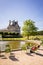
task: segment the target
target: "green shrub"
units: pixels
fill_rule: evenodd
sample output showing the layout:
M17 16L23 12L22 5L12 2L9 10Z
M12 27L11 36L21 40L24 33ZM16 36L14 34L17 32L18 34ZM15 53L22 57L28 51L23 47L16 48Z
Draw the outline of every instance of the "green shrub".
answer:
M10 52L10 49L5 49L6 54L7 53Z
M38 44L32 42L29 42L25 43L27 48L28 46L30 48L34 46L37 46Z
M24 45L26 44L22 45L21 49L24 50L26 50L26 45Z
M41 45L43 46L43 40L40 41L42 41Z
M5 53L6 51L7 53L11 51L10 46L8 45L6 45Z
M41 39L37 37L35 38L33 39L35 40L39 40Z

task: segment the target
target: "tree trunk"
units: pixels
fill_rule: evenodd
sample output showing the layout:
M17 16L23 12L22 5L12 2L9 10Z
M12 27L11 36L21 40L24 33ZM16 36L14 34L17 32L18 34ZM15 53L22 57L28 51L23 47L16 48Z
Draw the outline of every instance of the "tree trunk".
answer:
M29 36L27 36L28 41L29 40Z

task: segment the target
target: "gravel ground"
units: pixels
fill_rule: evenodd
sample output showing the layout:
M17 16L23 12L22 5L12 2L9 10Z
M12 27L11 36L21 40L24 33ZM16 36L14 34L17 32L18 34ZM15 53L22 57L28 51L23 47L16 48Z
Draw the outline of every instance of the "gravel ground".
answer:
M4 56L0 57L0 65L43 65L43 48L42 46L39 50L38 49L36 53L31 53L33 54L26 53L26 51L14 51L14 52L10 54L11 53L3 53L1 54L5 56L3 57Z

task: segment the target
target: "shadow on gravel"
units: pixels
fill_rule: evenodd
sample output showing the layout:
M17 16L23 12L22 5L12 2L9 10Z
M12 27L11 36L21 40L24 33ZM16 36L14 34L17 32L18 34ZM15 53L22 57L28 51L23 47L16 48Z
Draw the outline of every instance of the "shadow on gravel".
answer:
M13 61L20 61L18 59L13 56L9 56L9 60L10 59Z
M2 59L6 59L8 58L4 55L0 55L0 56Z
M43 57L43 54L34 52L35 54Z
M34 56L30 53L26 53L27 55L32 56Z
M25 53L30 56L35 56L31 54L35 54L43 57L43 54L35 52L31 53Z

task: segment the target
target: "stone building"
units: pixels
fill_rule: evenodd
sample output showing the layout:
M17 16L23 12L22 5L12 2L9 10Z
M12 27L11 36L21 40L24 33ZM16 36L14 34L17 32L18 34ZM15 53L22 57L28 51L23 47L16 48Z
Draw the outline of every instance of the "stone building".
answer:
M14 21L9 20L9 24L7 28L8 31L18 33L20 34L20 26L18 25L18 21L12 20Z
M8 24L7 28L3 29L0 30L0 32L13 32L21 34L20 33L20 26L18 25L18 21L12 20L14 21L9 20L9 24Z
M9 20L9 23L6 29L4 29L0 30L0 34L2 34L2 37L10 37L8 36L12 37L16 37L16 36L20 37L20 27L18 23L18 21L12 20L14 21Z

